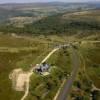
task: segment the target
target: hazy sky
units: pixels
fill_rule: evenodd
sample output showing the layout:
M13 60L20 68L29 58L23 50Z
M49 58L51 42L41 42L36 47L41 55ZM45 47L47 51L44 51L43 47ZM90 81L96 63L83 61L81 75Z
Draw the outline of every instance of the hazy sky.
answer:
M100 0L0 0L0 3L16 3L14 2L19 3L25 3L29 2L27 3L34 2L48 2L57 1L61 1L64 2L62 1L67 2L82 2L93 1L91 2L95 1L93 2L98 1L100 1Z

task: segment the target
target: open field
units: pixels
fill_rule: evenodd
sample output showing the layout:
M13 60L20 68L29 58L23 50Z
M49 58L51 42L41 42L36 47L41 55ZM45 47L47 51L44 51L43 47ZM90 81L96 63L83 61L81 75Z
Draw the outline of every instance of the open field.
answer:
M13 34L11 33L21 34L28 35L26 34L31 35L43 35L43 34L47 36L50 35L54 35L65 36L63 35L70 36L76 36L76 38L81 39L79 38L84 38L99 40L100 34L99 36L100 30L100 9L96 9L94 10L78 10L70 12L67 12L67 11L63 13L57 14L50 16L48 16L36 21L29 24L24 25L24 27L15 27L13 23L11 24L5 25L7 24L1 24L0 27L0 31L7 34L8 33ZM16 18L21 20L22 17L22 23L23 25L23 17L18 16L20 17L19 18L15 17L14 21L16 22ZM19 21L20 22L21 24L21 21ZM91 38L90 37L91 35Z
M41 44L40 46L40 43L26 40L13 38L10 36L6 35L4 36L3 34L2 39L0 36L0 41L3 41L1 42L0 43L0 49L3 45L3 47L7 47L7 52L3 52L3 50L1 50L0 55L0 87L1 85L0 89L1 93L0 91L0 96L2 100L20 100L21 96L22 98L23 92L17 92L13 90L11 81L9 79L9 75L13 69L20 68L25 69L23 70L27 70L30 69L30 65L32 64L35 65L35 64L40 62L43 58L49 51L50 49L47 44ZM33 43L32 44L31 47L34 48L32 47L37 48L33 50L28 48L30 48L29 42ZM24 50L20 50L20 48L24 48L25 47L26 49L26 46L28 50L22 49ZM8 51L11 50L14 49L13 52ZM15 52L17 51L13 48L16 48L18 52Z
M41 62L43 58L47 55L49 51L57 45L54 44L53 46L54 41L55 41L62 44L65 40L63 40L63 38L59 40L59 36L55 36L58 41L52 39L54 38L50 37L52 40L51 40L47 38L43 38L44 36L40 38L40 40L44 40L42 42L42 44L39 40L39 38L34 37L33 39L31 38L23 38L25 39L13 37L9 35L1 35L0 40L0 73L0 83L2 87L0 88L2 92L0 94L2 100L6 100L6 98L9 100L18 100L22 97L23 93L24 92L12 92L15 91L12 87L12 84L10 78L9 80L9 75L11 72L13 70L17 68L21 68L25 71L27 72L31 68L31 64L35 66L36 64ZM66 50L61 49L63 50L61 50L57 52L48 59L47 63L54 66L55 67L51 68L51 75L49 76L43 77L37 74L33 74L31 78L31 83L29 95L27 98L27 100L31 98L38 98L41 94L45 94L44 95L41 99L43 98L46 100L47 100L46 98L53 98L55 95L59 87L59 86L63 80L63 78L67 77L67 74L69 74L71 70L69 53L67 52L71 50L64 49ZM40 89L39 86L38 89L36 84L40 84L41 85ZM40 90L41 87L42 89L41 93L39 93ZM51 45L47 46L49 45L47 44L53 44ZM44 91L43 88L43 87L45 87ZM44 80L48 80L47 82ZM3 88L6 87L5 89ZM34 95L37 94L39 95ZM35 82L34 80L35 78ZM50 87L51 85L51 89ZM64 60L65 59L67 60ZM50 89L52 90L49 90Z
M27 72L31 67L30 65L33 64L34 66L42 61L45 56L58 44L62 44L67 42L69 39L68 37L64 37L60 38L59 36L38 36L37 39L35 36L31 37L22 36L17 37L17 38L10 35L1 35L0 40L0 50L1 48L0 55L0 83L2 87L0 88L1 92L0 95L2 99L2 100L6 100L6 98L9 100L18 100L23 96L23 92L17 92L12 88L12 84L10 79L9 81L9 75L13 69L20 68ZM36 100L52 100L54 97L64 79L67 78L67 75L70 74L71 70L72 70L71 66L70 57L70 49L65 48L59 51L58 51L49 58L47 62L48 63L53 66L50 71L52 73L51 74L44 77L37 74L33 74L31 78L30 85L29 94L26 100ZM89 82L92 80L96 87L100 88L99 83L99 58L100 58L99 53L100 46L99 44L95 44L89 43L90 44L83 43L81 44L80 45L80 49L79 49L85 59L86 65L85 64L86 68L85 68L87 75L91 78L89 79L83 74L84 72L84 64L82 64L82 68L80 69L80 73L77 77L72 90L75 89L78 80L80 84L81 82L82 88L81 93L85 92L84 93L83 96L85 97L84 95L87 94L86 98L89 98L89 93L88 91L88 95L86 91L84 92L85 89L89 89L90 92L91 86ZM70 39L72 39L73 42L75 38L70 37ZM85 84L84 81L84 80L87 80ZM4 50L5 48L6 52L2 50ZM95 53L99 52L98 53L98 54ZM84 62L83 59L82 62ZM77 90L76 88L75 92ZM73 90L72 93L73 95ZM42 97L40 96L43 95ZM90 51L91 49L91 53Z
M85 100L93 99L94 97L94 100L99 100L100 98L100 76L99 74L100 70L99 66L100 62L100 57L99 53L100 49L100 43L92 42L88 43L90 42L85 42L87 43L77 45L77 48L76 48L79 53L81 64L80 68L75 81L72 88L70 95L68 100L72 100L72 98L76 100L80 98L80 99ZM93 93L95 94L92 94Z
M67 49L63 50L63 49L59 51L58 51L51 56L48 60L47 63L51 65L51 67L49 71L51 73L48 75L43 77L43 76L33 74L31 78L30 88L30 92L28 97L24 100L32 100L33 97L35 99L33 100L37 99L35 100L53 100L54 96L55 97L57 90L58 92L59 87L65 78L67 79L68 77L67 75L71 72L71 68L70 57ZM65 59L67 60L64 60Z
M54 15L58 13L64 13L62 12L77 10L79 7L84 10L87 9L85 10L96 8L97 4L95 4L92 6L91 6L92 4L80 4L82 3L74 4L75 3L71 4L69 2L69 4L61 2L56 2L52 3L52 2L50 3L31 3L25 4L27 3L19 4L16 3L12 4L0 4L0 23L3 22L9 22L11 24L15 22L17 23L13 25L16 25L14 26L18 25L18 26L22 25L22 27L25 23L25 22L20 24L20 25L17 24L19 24L19 20L15 20L13 21L9 20L10 18L12 19L16 17L16 18L21 17L23 17L26 18L26 21L27 23L28 21L29 20L34 21L32 20L31 19L31 16L34 20L34 17L37 21L39 17L42 18L46 17L47 16ZM26 17L30 17L28 20ZM20 20L23 22L22 20L24 19ZM30 24L30 21L29 22Z
M25 100L53 100L54 98L60 90L61 87L61 92L67 90L68 100L100 100L100 40L100 3L98 4L76 3L77 4L72 3L68 3L50 2L51 3L46 3L24 4L0 4L0 100L24 100L23 98L25 95ZM44 73L42 70L43 67L48 67ZM64 89L63 85L66 86ZM64 97L63 95L59 98Z
M100 43L93 43L95 44L89 43L91 44L86 44L82 45L82 50L85 63L85 65L86 69L85 67L87 75L89 75L90 78L96 86L96 87L100 88L100 72L99 74L100 70L100 52L99 54L100 48Z

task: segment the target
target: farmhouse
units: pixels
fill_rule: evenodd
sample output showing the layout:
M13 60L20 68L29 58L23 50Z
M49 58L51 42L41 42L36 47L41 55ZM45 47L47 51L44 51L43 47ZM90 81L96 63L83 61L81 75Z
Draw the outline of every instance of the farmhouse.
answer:
M51 65L49 65L45 62L39 65L40 64L38 64L35 69L36 72L42 73L43 72L47 72L49 70L50 66Z

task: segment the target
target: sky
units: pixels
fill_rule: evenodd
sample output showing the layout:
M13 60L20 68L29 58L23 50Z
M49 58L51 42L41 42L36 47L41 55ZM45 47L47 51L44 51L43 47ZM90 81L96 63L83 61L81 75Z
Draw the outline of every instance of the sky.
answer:
M0 3L25 3L38 2L51 2L55 1L64 2L85 2L92 1L90 2L100 1L100 0L0 0Z

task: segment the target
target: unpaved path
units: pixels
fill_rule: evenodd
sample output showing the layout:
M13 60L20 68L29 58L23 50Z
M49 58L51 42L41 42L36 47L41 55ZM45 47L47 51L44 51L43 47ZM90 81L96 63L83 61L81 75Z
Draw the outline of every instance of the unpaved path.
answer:
M26 51L37 50L37 48L31 47L22 47L18 48L12 47L0 47L0 52L13 52Z
M58 48L56 48L50 52L44 59L41 63L42 63L48 60L48 59L52 54L58 50L60 49Z
M60 94L56 100L66 100L66 96L67 97L69 93L72 86L72 85L77 73L79 65L79 61L78 56L76 50L73 50L72 58L73 70L71 76L68 80L69 81L65 82L63 89L60 91ZM26 100L24 99L28 96L29 90L30 77L32 76L33 72L33 67L27 74L28 77L27 77L25 81L24 79L25 83L25 87L26 85L25 92L25 93L21 99L22 100ZM58 50L61 49L59 47L54 49L41 61L41 63L40 64L48 60L50 56ZM100 42L100 41L91 41L89 42L95 43L96 43ZM86 41L87 42L88 44L88 41ZM67 96L66 95L67 93Z
M82 41L82 44L87 43L100 43L100 41Z
M30 70L29 77L27 80L27 84L24 96L20 99L23 100L28 96L29 90L29 86L30 78L33 73L33 70ZM49 59L49 58L52 54L58 50L60 49L58 48L56 48L52 50L44 59L40 64L44 62Z
M60 92L64 85L66 81L66 79L64 79L63 82L60 87L55 96L53 100L57 100L58 96L60 93Z
M33 73L31 72L30 71L29 77L26 81L26 88L24 96L20 99L23 100L27 97L29 92L29 88L30 78Z
M26 100L24 99L28 96L29 90L30 77L32 76L33 72L33 68L29 69L31 70L27 72L24 72L20 67L19 69L15 69L10 73L9 78L10 79L12 80L12 84L13 88L17 91L25 91L25 92L22 98L20 99L22 100ZM42 60L40 64L44 62L49 59L50 56L58 50L61 48L56 48L54 49Z
M95 91L100 91L99 87L98 89L93 83L92 85L92 91L97 90Z
M28 79L26 81L26 88L24 96L20 99L22 100L26 100L24 99L28 96L29 90L30 77L31 77L33 73L33 69L31 69L29 74L28 75ZM52 50L44 59L40 64L48 60L50 56L58 50L60 49L58 48L56 48Z

